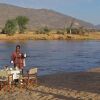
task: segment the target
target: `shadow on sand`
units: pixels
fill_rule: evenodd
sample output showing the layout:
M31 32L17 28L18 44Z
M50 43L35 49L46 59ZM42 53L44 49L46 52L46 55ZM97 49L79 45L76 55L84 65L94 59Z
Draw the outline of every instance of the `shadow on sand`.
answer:
M50 87L61 89L64 89L69 88L74 90L87 92L96 93L100 94L100 73L94 72L74 72L72 73L67 73L57 74L42 76L38 79L40 84L45 86Z

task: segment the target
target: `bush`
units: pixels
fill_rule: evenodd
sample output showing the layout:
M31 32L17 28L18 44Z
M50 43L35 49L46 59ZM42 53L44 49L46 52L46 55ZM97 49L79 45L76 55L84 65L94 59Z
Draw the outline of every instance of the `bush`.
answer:
M28 24L29 19L27 17L23 16L18 16L16 19L17 23L19 27L19 33L24 33L27 28L26 27L27 22Z
M61 30L59 30L55 33L59 34L63 34L65 33Z
M4 30L3 28L2 32L8 35L12 35L16 32L17 28L17 25L16 20L12 19L14 20L8 20L5 25Z
M50 32L50 29L48 27L44 27L35 31L37 35L38 34L46 34Z

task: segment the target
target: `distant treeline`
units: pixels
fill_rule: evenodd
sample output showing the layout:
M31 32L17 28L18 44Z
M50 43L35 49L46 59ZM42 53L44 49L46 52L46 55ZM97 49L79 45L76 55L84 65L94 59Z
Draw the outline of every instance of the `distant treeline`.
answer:
M74 23L73 21L69 27L65 27L62 29L56 29L54 32L52 28L51 30L48 26L45 26L35 30L34 31L35 34L46 34L50 33L63 34L77 34L84 35L86 33L98 31L100 31L100 30L92 29L88 29L83 26L74 27ZM16 33L25 33L27 28L28 27L26 27L29 21L29 17L28 19L26 16L18 16L14 19L7 20L7 22L5 24L4 28L3 28L1 33L9 35L14 35Z
M20 33L24 33L27 28L26 25L28 23L29 19L27 17L23 16L19 16L14 19L7 20L7 22L5 24L4 28L3 28L1 33L9 35L12 35L16 33L16 32Z

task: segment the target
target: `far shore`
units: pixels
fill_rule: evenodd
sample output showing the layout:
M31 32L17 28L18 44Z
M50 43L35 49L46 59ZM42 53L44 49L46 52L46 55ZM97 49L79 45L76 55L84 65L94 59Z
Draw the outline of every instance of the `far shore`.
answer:
M91 33L82 35L68 34L52 34L54 33L50 34L34 34L31 32L23 34L16 34L12 36L9 36L5 34L0 34L0 40L100 40L100 33Z

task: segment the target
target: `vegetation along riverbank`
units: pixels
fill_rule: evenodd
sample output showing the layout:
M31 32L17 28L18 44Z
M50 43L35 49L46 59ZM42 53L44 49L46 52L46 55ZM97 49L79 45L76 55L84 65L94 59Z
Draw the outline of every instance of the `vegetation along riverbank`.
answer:
M13 19L7 20L3 28L1 29L0 30L0 40L93 40L100 39L100 34L99 30L91 29L81 26L77 27L74 27L74 22L72 19L71 25L70 23L69 27L65 27L61 29L60 28L56 29L52 29L47 26L42 27L42 26L39 28L33 28L31 31L27 26L28 22L29 24L30 19L28 17L24 16L18 16Z
M10 36L5 34L0 34L0 40L100 40L100 33L99 32L97 33L92 33L84 35L72 34L54 34L56 33L52 34L51 33L47 34L36 34L33 32L28 32L24 34L17 34L19 33Z

